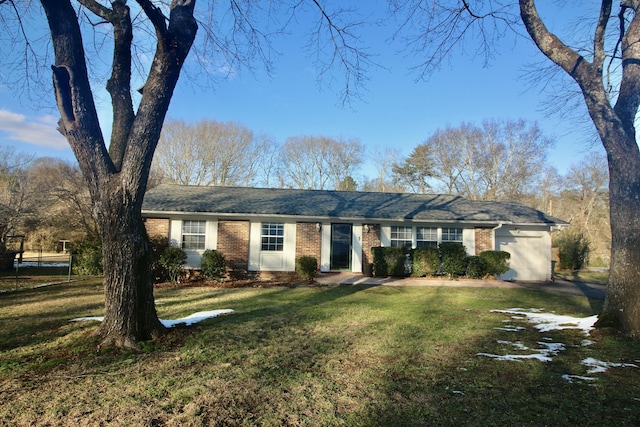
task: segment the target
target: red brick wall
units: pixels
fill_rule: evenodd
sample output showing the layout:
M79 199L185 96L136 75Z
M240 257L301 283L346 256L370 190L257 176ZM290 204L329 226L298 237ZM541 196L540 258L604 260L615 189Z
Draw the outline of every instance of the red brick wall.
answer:
M161 236L169 238L170 221L169 219L161 218L147 218L145 222L145 226L149 237Z
M493 250L493 232L492 228L475 228L475 254L477 255L484 251Z
M373 262L373 257L371 249L373 247L377 247L381 246L380 233L381 229L379 224L367 224L369 227L369 231L365 233L364 226L362 232L362 253L363 271L367 271L366 270L365 266Z
M321 248L321 241L322 233L316 230L316 223L296 223L296 259L302 256L313 256L320 264Z
M218 221L217 250L223 254L227 263L230 268L241 270L246 270L248 266L250 225L249 221Z

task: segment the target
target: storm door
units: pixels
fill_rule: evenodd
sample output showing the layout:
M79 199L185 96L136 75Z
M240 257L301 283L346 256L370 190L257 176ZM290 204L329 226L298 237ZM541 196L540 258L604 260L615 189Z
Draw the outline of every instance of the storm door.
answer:
M351 270L352 235L352 224L331 224L331 243L330 266L330 270Z

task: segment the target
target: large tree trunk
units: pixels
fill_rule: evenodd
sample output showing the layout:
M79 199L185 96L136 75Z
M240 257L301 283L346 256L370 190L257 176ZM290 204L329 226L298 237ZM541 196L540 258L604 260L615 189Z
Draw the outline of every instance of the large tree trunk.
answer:
M111 76L106 85L112 99L114 129L108 152L101 131L89 81L79 23L70 0L41 0L49 24L56 61L52 68L56 99L61 116L60 129L70 143L89 188L95 216L98 222L103 242L103 262L105 277L105 318L101 330L105 344L138 349L137 342L157 337L164 329L156 315L150 269L148 240L141 215L141 208L153 156L170 101L183 65L195 37L197 25L193 16L195 0L172 0L169 19L150 0L136 0L155 29L157 40L156 50L138 109L134 115L130 93L132 34L132 24L127 3L122 0L110 2L111 9L94 0L81 0L82 5L114 27L114 53Z
M149 244L147 235L138 206L141 203L121 196L125 193L122 189L114 189L99 215L102 233L105 298L105 316L101 328L101 335L103 339L103 345L138 349L137 342L157 338L165 329L158 320L154 303L152 279L150 272ZM113 198L122 201L121 203L112 203Z
M534 0L519 0L521 17L529 34L540 50L577 82L584 97L589 114L597 130L607 154L610 178L610 218L612 237L610 276L605 305L598 322L597 327L614 327L629 337L640 338L640 153L636 139L635 119L640 106L640 19L637 10L640 6L637 2L621 2L620 7L621 82L615 105L611 105L610 94L606 91L603 79L604 65L607 58L605 51L605 37L607 24L610 20L613 4L612 0L602 0L600 13L594 33L593 58L591 62L566 45L546 28L536 9ZM634 17L629 21L625 13L632 13Z
M598 327L613 327L636 339L640 338L640 156L635 139L627 141L608 141L610 146L614 146L613 154L609 154L610 192L610 220L612 236L611 262L607 294L604 307L597 324ZM609 140L614 138L613 134L608 136ZM626 146L629 149L619 149Z

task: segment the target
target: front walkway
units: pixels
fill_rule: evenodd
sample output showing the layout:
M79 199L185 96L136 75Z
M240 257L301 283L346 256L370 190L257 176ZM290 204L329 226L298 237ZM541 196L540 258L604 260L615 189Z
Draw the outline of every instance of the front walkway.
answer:
M596 299L604 299L606 294L606 286L558 279L552 282L528 282L506 281L491 279L475 280L462 278L451 280L444 278L421 278L409 277L405 278L389 277L369 277L355 273L320 273L315 280L320 284L361 285L410 286L451 287L484 287L507 288L522 288L561 292Z

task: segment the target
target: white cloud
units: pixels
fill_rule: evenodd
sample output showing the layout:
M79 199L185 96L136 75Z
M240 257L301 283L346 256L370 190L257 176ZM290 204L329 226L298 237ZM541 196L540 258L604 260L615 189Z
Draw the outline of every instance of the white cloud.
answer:
M28 117L24 115L18 114L5 109L0 109L0 132L7 134L7 139L37 145L43 147L62 150L69 147L66 140L57 130L57 118L51 115L47 115L35 117Z

